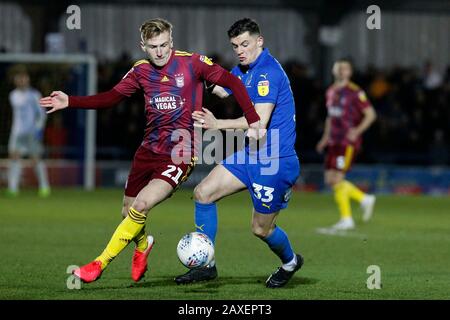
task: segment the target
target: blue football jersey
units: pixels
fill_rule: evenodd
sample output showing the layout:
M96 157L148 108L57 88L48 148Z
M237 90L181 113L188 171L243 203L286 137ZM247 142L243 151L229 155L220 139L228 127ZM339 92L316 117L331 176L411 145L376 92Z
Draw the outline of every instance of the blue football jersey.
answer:
M262 142L262 146L259 147L257 157L261 159L266 159L296 155L295 146L296 132L295 104L289 80L285 72L279 62L272 56L266 47L256 60L248 66L243 67L238 65L231 70L231 73L239 77L244 84L251 99L254 104L263 103L271 103L275 105L272 115L267 127L267 138ZM231 93L230 89L224 88L230 95ZM246 146L248 153L249 148Z

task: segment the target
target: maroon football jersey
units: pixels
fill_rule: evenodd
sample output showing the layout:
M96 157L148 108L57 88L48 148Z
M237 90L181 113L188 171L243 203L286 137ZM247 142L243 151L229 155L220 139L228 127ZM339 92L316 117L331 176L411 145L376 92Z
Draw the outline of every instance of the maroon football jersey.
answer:
M328 144L331 145L353 145L358 148L361 144L362 140L361 136L354 142L349 141L346 137L348 130L359 125L363 117L363 109L371 106L364 91L354 83L350 82L349 84L343 87L339 87L332 85L327 89L326 96L326 105L329 116L331 120L331 128Z
M227 71L218 65L213 63L208 57L202 55L180 51L172 51L171 56L167 64L160 68L154 66L147 60L139 60L114 88L120 93L128 97L138 90L142 90L145 98L145 108L146 124L144 137L142 145L157 154L170 156L175 145L181 146L187 150L192 150L193 136L193 121L191 113L195 110L201 110L202 106L203 86L203 81L217 82L223 73ZM181 135L171 135L176 129L183 129L185 133L189 133L191 140L182 138L187 136L180 131ZM189 155L183 154L183 157L190 159Z

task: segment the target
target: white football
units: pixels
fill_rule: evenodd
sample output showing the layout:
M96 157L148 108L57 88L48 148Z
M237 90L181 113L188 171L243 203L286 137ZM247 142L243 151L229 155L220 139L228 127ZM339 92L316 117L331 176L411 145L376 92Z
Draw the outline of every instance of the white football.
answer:
M209 264L213 260L214 256L214 246L212 241L206 234L198 232L191 232L191 233L184 235L179 242L177 246L177 254L180 261L186 267L191 269L203 267Z

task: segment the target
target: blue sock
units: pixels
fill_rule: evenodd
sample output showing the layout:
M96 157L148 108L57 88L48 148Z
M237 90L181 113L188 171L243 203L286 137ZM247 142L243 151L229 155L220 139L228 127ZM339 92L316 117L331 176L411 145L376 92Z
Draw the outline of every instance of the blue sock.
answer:
M205 233L212 241L215 245L215 241L217 230L217 207L215 203L203 204L196 201L195 204L195 223L196 231Z
M276 226L274 231L267 237L261 240L266 242L270 248L281 260L284 264L289 262L293 259L295 255L292 249L287 235L284 230Z

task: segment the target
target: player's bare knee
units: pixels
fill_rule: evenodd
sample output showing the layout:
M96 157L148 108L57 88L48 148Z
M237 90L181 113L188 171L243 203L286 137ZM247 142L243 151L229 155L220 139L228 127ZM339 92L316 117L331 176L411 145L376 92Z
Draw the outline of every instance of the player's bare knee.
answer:
M255 236L262 239L267 237L270 233L270 229L268 228L264 228L264 227L259 225L253 224L252 227L252 231Z
M148 214L146 213L150 210L150 206L148 202L144 200L140 199L139 200L135 200L132 206L134 210L135 210L141 213Z
M206 204L207 203L211 203L212 198L210 194L207 192L207 188L205 188L201 183L194 188L194 192L193 197L194 195L194 200L200 203Z
M333 188L336 183L334 179L330 178L326 181L327 186Z
M326 180L326 184L330 187L333 187L340 182L340 180L337 176L333 175L329 175L331 176L328 176Z
M340 177L335 177L334 182L333 186L334 185L336 185L342 182L344 180Z

